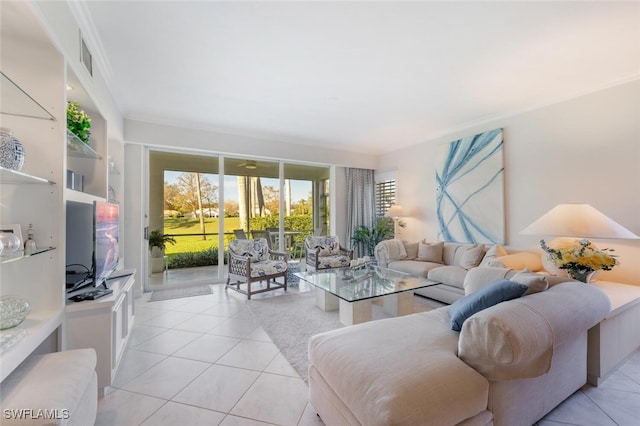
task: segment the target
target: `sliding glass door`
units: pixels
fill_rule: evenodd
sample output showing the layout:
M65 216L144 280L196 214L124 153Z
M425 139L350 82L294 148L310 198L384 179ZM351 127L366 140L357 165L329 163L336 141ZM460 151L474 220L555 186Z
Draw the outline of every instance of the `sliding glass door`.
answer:
M202 252L215 252L217 258L210 257L210 264L219 266L218 279L223 280L225 252L230 240L234 238L266 238L273 250L288 252L291 258L300 259L304 256L304 237L314 234L324 235L329 228L329 185L330 167L258 159L197 155L174 152L151 151L149 155L150 182L149 187L149 230L160 230L166 235L174 239L176 243L167 245L166 251L169 267L173 270L196 265L189 264L193 259L205 257ZM185 259L179 262L175 258Z

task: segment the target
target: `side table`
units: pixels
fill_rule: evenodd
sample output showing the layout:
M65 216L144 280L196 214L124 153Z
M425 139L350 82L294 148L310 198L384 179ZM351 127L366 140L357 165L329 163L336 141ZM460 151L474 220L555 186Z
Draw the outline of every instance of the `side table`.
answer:
M614 370L628 358L640 345L640 331L637 326L640 322L640 286L603 281L596 281L591 284L601 289L609 298L611 302L611 311L607 317L588 331L587 370L587 383L597 386Z
M287 269L287 282L289 287L297 286L299 283L299 277L295 273L301 271L300 261L296 260L291 260L286 263L288 264Z

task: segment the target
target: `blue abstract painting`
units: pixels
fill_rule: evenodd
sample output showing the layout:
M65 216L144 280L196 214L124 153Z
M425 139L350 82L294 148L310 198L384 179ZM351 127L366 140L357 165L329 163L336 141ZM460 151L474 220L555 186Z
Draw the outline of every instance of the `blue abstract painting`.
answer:
M504 199L503 178L504 172L502 148L503 144L502 129L496 129L454 141L444 146L440 151L436 160L437 204L436 208L439 228L438 240L465 243L504 244Z

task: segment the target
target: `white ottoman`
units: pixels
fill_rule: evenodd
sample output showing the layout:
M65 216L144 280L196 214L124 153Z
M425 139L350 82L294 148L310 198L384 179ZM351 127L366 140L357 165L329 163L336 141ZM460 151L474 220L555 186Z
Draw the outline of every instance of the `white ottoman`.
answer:
M0 398L0 406L2 414L2 425L76 425L80 426L93 425L96 419L97 409L97 391L96 354L94 349L79 349L33 356L26 360L1 383L2 392Z

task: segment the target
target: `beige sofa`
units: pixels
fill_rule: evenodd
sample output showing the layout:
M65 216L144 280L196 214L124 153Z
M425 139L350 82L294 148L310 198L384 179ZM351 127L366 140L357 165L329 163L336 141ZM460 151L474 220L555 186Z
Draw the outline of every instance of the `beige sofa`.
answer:
M383 241L376 246L374 254L378 265L417 276L422 276L444 284L414 291L414 293L450 304L464 295L463 283L469 269L479 266L493 266L520 270L526 268L533 272L543 270L540 256L534 253L524 252L508 252L499 245L487 247L480 244L470 244L443 242L430 243L425 240L417 242L411 242L394 239Z
M313 336L309 342L309 372L310 402L326 425L481 425L528 426L533 424L586 383L587 331L605 317L610 309L609 299L596 287L573 281L551 286L545 291L504 302L478 312L465 321L460 332L452 331L447 306L428 312L364 323ZM504 268L476 268L478 276L487 281L510 275L514 272Z

